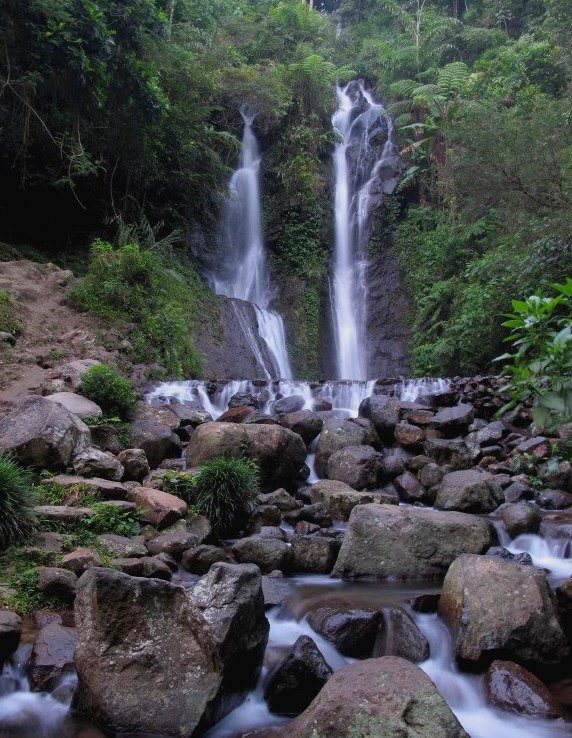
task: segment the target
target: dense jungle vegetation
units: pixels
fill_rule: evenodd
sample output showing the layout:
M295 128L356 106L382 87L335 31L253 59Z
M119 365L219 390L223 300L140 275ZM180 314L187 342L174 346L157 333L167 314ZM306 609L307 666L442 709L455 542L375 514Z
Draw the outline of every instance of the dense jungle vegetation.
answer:
M572 154L570 88L572 17L568 0L326 0L313 8L302 0L4 0L0 8L0 172L3 184L0 241L85 272L91 243L100 238L91 263L92 285L76 298L95 313L121 309L102 286L112 271L118 291L134 284L138 271L126 269L123 285L115 267L127 258L125 238L126 224L152 224L154 234L177 236L138 245L145 278L140 302L128 304L139 314L146 286L157 282L145 249L159 249L162 274L179 270L184 279L147 316L142 341L157 339L159 358L176 372L199 371L199 359L186 366L169 352L171 333L186 352L184 323L199 313L207 292L195 275L217 259L217 217L229 171L235 166L241 131L240 104L258 108L257 130L264 152L265 225L274 276L281 287L293 359L300 376L318 375L319 318L331 244L331 118L334 84L361 76L393 113L407 170L397 192L385 201L371 245L374 252L393 238L413 302L413 366L416 374L447 375L488 370L506 332L501 323L512 302L563 278L572 264L569 224ZM101 244L115 239L118 230L124 235L112 249Z

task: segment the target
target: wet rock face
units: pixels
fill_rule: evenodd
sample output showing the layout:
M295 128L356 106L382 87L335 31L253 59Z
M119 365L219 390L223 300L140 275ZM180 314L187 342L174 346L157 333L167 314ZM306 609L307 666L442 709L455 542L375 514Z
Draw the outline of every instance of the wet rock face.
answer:
M400 411L400 404L396 399L383 395L373 395L364 399L360 405L359 410L359 416L370 420L375 428L381 440L385 442L392 442L394 438L395 429L399 421Z
M300 410L285 414L280 417L280 424L301 436L305 443L308 445L320 434L323 426L323 421L316 412L308 410Z
M428 641L410 616L402 608L387 608L382 611L382 616L372 655L375 657L380 656L399 656L415 663L419 663L429 658L430 650Z
M435 502L435 507L442 510L455 510L470 513L487 513L496 509L504 500L502 489L498 483L490 473L481 471L477 469L467 469L446 474L438 487Z
M344 482L355 490L372 489L378 486L383 467L383 456L370 446L361 445L359 446L349 446L339 450L330 456L326 465L326 475L329 479Z
M245 448L253 459L259 462L261 473L261 484L264 490L272 491L282 486L291 487L303 466L307 453L306 447L301 437L295 433L278 425L254 425L210 422L200 425L194 432L187 449L187 463L191 466L197 466L209 459L217 456L236 457L243 457Z
M32 689L40 691L51 691L63 675L72 671L74 663L74 653L77 641L77 636L73 628L63 626L55 622L47 625L39 631L33 646L30 664L30 678Z
M379 446L379 440L372 424L360 424L351 420L343 420L334 418L325 421L318 440L315 461L316 470L320 476L326 476L326 471L329 459L337 452L347 447L372 446Z
M327 606L311 611L308 616L308 621L313 629L325 638L333 643L340 652L344 655L357 658L368 658L372 653L381 616L379 612L344 606Z
M22 634L22 620L18 614L3 610L0 613L0 666L16 651Z
M335 480L320 480L311 486L311 498L314 503L322 503L334 519L347 520L354 507L361 504L374 502L374 495L368 491L357 491L344 482Z
M232 708L238 692L249 688L258 675L268 635L268 624L264 615L260 575L255 567L215 563L207 576L200 580L190 595L183 589L155 579L141 579L110 570L92 569L84 574L80 581L75 607L78 641L75 658L79 681L73 705L107 731L155 733L173 736L190 735L201 726L201 731ZM142 710L141 694L153 695Z
M561 717L562 713L558 704L550 692L539 679L521 666L509 661L499 661L493 662L485 674L484 683L487 696L491 703L500 708L508 711L537 718L552 719Z
M308 738L316 734L320 738L339 738L343 736L379 736L385 738L402 738L406 736L438 736L442 738L469 738L427 675L418 667L403 659L391 656L356 662L341 669L333 675L307 709L293 721L275 733L281 738Z
M439 605L439 612L452 629L455 651L458 658L464 661L478 663L502 653L521 661L542 664L556 664L565 659L569 651L565 636L558 621L550 591L543 572L530 566L523 566L487 556L462 555L452 563L445 578Z
M129 432L129 441L133 448L143 449L151 467L156 468L164 459L181 456L181 444L178 437L169 425L149 419L140 419L131 424Z
M298 715L306 709L329 679L333 672L313 640L308 636L300 636L285 657L272 672L265 689L265 698L271 711L276 713L288 715Z
M480 517L457 512L443 512L411 507L399 507L391 505L368 504L358 506L353 510L336 564L332 575L344 578L356 578L373 577L381 579L392 577L400 579L438 579L444 576L451 562L463 553L471 552L482 553L490 547L494 539L494 532L489 523Z

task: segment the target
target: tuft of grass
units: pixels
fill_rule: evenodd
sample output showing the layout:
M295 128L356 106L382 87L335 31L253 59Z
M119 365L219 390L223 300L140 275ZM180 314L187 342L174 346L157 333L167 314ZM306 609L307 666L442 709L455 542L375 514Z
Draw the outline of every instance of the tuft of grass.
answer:
M162 478L164 491L182 498L188 504L193 504L196 496L194 484L194 476L184 472L168 471Z
M88 369L82 376L78 392L99 405L106 414L118 414L122 420L126 420L132 413L136 405L137 400L132 383L115 369L105 364L98 364Z
M0 331L10 333L15 336L21 335L22 327L22 323L17 319L15 305L9 294L5 290L0 290Z
M32 473L18 465L13 459L7 456L0 456L0 551L12 544L29 536L35 528L36 520L33 510L35 499Z
M208 518L215 532L219 535L226 535L236 530L244 517L248 503L259 492L259 468L253 460L217 457L209 460L202 465L197 473L192 479L195 507L197 512Z
M44 610L61 609L62 603L52 598L46 598L38 588L38 575L37 570L38 562L27 551L16 546L12 546L0 556L0 585L16 591L9 596L2 599L1 604L5 607L21 615L26 615L36 610Z

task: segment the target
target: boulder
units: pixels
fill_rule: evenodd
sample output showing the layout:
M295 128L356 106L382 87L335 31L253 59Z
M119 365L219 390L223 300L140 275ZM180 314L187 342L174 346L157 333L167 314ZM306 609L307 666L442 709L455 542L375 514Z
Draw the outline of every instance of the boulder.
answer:
M300 411L304 407L305 401L304 397L296 394L276 400L273 404L272 409L275 415L284 415L294 413Z
M232 552L236 560L241 563L252 563L257 565L264 574L275 570L279 570L283 571L288 569L290 565L291 555L290 548L286 542L272 538L266 538L255 535L236 541L232 547Z
M356 507L352 512L333 573L335 577L350 578L365 577L407 579L437 579L443 577L452 561L463 553L482 553L493 544L494 532L490 523L477 516L454 512L443 512L414 507L400 507L392 505L367 504Z
M271 712L288 715L298 715L306 709L324 686L333 672L313 640L308 636L302 635L296 641L285 657L272 671L267 682L264 695Z
M103 412L101 407L84 396L70 392L60 392L46 396L47 400L58 403L64 407L70 412L83 420L89 418L98 418L102 416Z
M329 479L343 482L356 490L371 489L378 486L383 467L383 456L370 446L361 445L359 446L348 446L341 449L332 454L327 461L325 472Z
M92 569L81 577L75 609L78 637L75 661L78 673L78 684L73 705L106 731L159 734L173 736L190 735L206 728L234 706L237 697L257 679L268 634L268 624L265 618L259 572L254 568L216 563L191 592L159 580L133 577L112 570ZM237 684L236 673L240 661L242 684ZM154 696L141 708L144 694Z
M260 494L256 498L256 502L260 505L265 506L269 505L277 508L282 512L299 509L302 505L300 502L293 497L284 489L278 489L273 492Z
M288 579L279 572L281 576L275 576L274 572L269 575L262 575L262 585L265 607L267 609L280 605L287 601L292 593L292 587Z
M341 545L339 541L333 538L316 535L309 535L301 536L295 535L291 540L292 568L294 572L327 574L331 573L334 565Z
M307 453L306 446L299 435L278 425L250 425L212 422L200 425L193 434L187 449L187 461L189 466L198 466L208 459L220 456L240 458L246 454L258 462L261 473L261 485L264 490L272 491L282 486L288 487L293 484L304 464Z
M399 656L415 663L419 663L429 658L430 652L429 643L412 618L401 608L384 608L382 612L382 617L373 650L373 656Z
M96 424L88 424L91 434L92 444L104 451L107 451L116 455L120 453L123 447L119 437L118 428L113 423L100 423Z
M74 668L74 653L77 641L75 629L53 622L42 627L37 636L32 649L29 674L32 690L47 692L53 690L63 675L72 672Z
M519 481L515 481L505 487L503 494L505 502L511 503L534 499L534 490L530 486Z
M315 631L334 644L343 655L356 658L363 657L367 658L371 656L375 642L381 616L380 612L356 608L325 606L311 611L308 615L308 622Z
M435 508L442 510L455 510L470 513L487 513L493 511L505 500L502 489L491 474L487 472L482 472L476 469L468 469L448 473L443 478L437 489L437 495L435 501Z
M426 489L411 472L408 471L397 477L394 482L400 500L407 503L414 504L432 505L435 499L435 490L431 489Z
M281 415L280 420L280 424L301 436L307 446L320 434L323 426L323 421L316 413L309 410L298 410L298 411Z
M521 666L510 661L495 660L490 666L484 676L485 691L490 702L496 706L507 711L542 719L553 719L562 717L562 711L551 693L539 679Z
M90 433L88 428L81 420L60 404L52 402L40 396L29 396L24 398L12 412L0 419L0 453L8 454L25 466L29 466L40 471L46 469L59 469L67 467L74 456L90 444Z
M141 487L136 487L128 493L128 499L136 503L142 511L145 520L160 530L174 523L187 514L187 504L181 499L175 496L165 492L151 488Z
M560 510L572 507L572 493L567 492L560 490L548 490L539 497L538 504L544 509L553 510Z
M523 552L516 554L514 554L504 547L498 546L494 546L488 550L485 555L495 557L505 561L523 565L532 566L533 562L531 556L527 552Z
M48 376L49 381L45 388L51 393L66 392L74 393L79 389L83 374L92 367L101 363L91 359L82 359L68 362L51 370Z
M460 439L432 438L428 438L425 442L423 448L425 454L433 459L440 464L451 464L457 466L457 468L470 466L472 462L471 453L464 441Z
M62 568L70 570L79 576L88 569L95 566L102 566L101 560L95 549L85 547L78 548L73 551L62 556L61 565Z
M258 398L254 394L243 392L236 392L230 399L228 405L229 409L245 407L253 408L259 410L260 406Z
M103 548L111 555L115 557L128 558L136 558L146 556L148 552L145 544L145 540L143 536L128 537L115 534L102 534L97 537L98 544Z
M469 404L461 404L440 409L433 418L432 422L432 426L443 434L451 437L466 433L474 418L474 407Z
M298 522L303 521L317 525L324 528L332 526L332 517L322 502L309 505L305 505L301 508L297 510L288 512L284 514L284 519L293 526L296 526Z
M395 437L395 441L406 448L413 449L421 447L425 439L425 434L423 430L417 426L407 422L401 421L396 425L394 433Z
M568 461L562 461L555 465L550 458L546 463L540 466L538 470L538 475L547 487L560 489L568 493L572 493L572 464ZM565 442L570 445L570 438Z
M48 597L54 597L66 603L70 603L74 601L78 582L78 577L74 572L67 569L56 567L42 567L37 568L38 576L38 588L42 594Z
M122 465L124 469L124 474L123 479L126 481L133 481L142 482L145 477L150 473L150 466L144 450L136 448L122 450L118 455L118 460Z
M198 537L192 533L182 531L161 535L148 541L146 545L150 554L155 555L166 553L175 557L175 559L180 560L184 552L197 546L199 542Z
M37 516L47 521L66 524L67 523L72 525L94 514L94 509L83 507L77 507L61 505L44 505L34 507L34 511Z
M432 462L429 462L420 469L418 473L418 480L424 487L431 488L437 486L442 480L445 473L443 469L438 465Z
M158 556L145 556L138 559L139 566L141 567L140 576L144 577L161 579L167 581L171 580L172 574L171 566L161 559L161 555Z
M517 660L539 664L555 664L561 662L569 652L565 637L559 624L544 573L533 567L509 563L495 557L462 555L452 563L445 578L438 610L451 627L456 655L461 660L476 663L501 653Z
M103 451L96 447L92 446L83 450L74 456L73 463L74 472L82 477L96 477L115 481L119 481L123 478L124 472L124 467L114 455L108 452Z
M537 507L533 505L525 503L514 503L512 504L507 504L502 508L501 517L510 536L514 538L523 533L537 533L542 519L539 511Z
M417 666L401 658L388 656L353 663L337 671L327 682L318 695L303 713L276 733L280 738L340 738L344 736L362 736L370 738L469 738L429 677Z
M374 495L368 491L357 491L342 481L330 480L320 480L311 486L311 498L314 503L322 503L334 519L348 520L351 512L357 505L374 502Z
M320 434L316 450L315 465L317 473L321 476L325 476L328 461L332 455L341 449L351 446L377 446L379 441L373 427L368 425L364 426L350 420L333 418L326 421Z
M395 429L399 421L400 411L400 404L398 400L384 395L373 395L364 399L359 406L359 416L370 420L373 424L381 440L389 443L393 442L394 438Z
M51 477L42 480L42 485L46 487L54 486L59 487L72 488L70 492L79 486L83 489L99 493L107 500L112 499L123 499L127 493L126 487L120 482L96 477L87 479L79 476L62 474Z
M221 562L230 562L231 558L230 553L225 549L216 546L203 544L191 549L186 550L183 554L181 562L184 569L189 572L195 574L202 575L206 574L214 563Z
M183 404L170 405L169 409L176 415L180 422L180 427L195 429L199 425L213 420L212 416L206 411L200 403L194 402L187 402Z
M22 633L23 626L21 617L15 613L5 610L0 610L0 669L4 662L15 652L19 644Z
M129 430L129 441L132 448L138 448L143 450L151 467L156 468L165 458L178 457L181 453L181 442L170 426L150 419L141 419L133 422Z

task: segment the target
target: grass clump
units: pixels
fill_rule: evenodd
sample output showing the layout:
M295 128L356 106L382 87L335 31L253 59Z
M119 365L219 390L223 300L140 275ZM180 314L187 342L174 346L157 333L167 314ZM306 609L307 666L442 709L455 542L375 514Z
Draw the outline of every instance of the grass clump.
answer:
M71 300L75 307L110 321L127 321L134 326L130 334L134 361L138 363L159 363L171 377L199 376L202 368L202 358L193 343L192 330L198 310L208 300L207 291L194 271L177 260L169 250L160 247L160 243L144 246L136 242L124 243L117 246L97 239L92 247L88 271L80 284L71 292ZM134 238L138 233L130 233Z
M244 516L248 502L259 492L259 468L253 460L218 457L206 461L192 479L195 509L199 514L206 515L217 535L227 535L236 529Z
M5 290L0 290L0 332L8 332L15 336L19 336L22 330L22 326L16 315L15 305L9 294Z
M10 545L26 537L34 530L36 519L33 510L35 499L33 484L33 478L30 472L22 468L11 458L7 456L0 456L0 550L6 549Z
M62 603L53 598L48 598L38 589L38 573L37 568L40 562L26 550L16 546L12 546L0 555L0 587L8 592L7 596L0 596L1 605L21 615L26 615L36 610L48 610L61 608Z
M88 369L82 376L78 392L98 404L106 414L118 414L123 421L131 415L136 405L137 399L131 381L122 375L115 369L105 364L98 364Z
M184 472L169 471L162 477L164 491L182 498L188 504L194 504L196 495L194 483L194 476Z
M140 530L140 525L136 513L129 510L123 510L118 506L103 502L96 503L91 506L94 511L93 515L81 521L80 525L88 531L97 535L107 533L125 536L133 536L138 534Z

